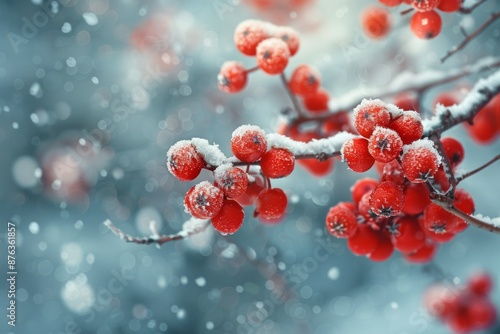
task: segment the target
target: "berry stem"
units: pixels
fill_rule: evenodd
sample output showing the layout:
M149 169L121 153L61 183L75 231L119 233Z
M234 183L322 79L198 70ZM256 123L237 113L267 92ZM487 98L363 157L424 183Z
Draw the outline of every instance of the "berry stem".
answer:
M487 230L494 233L500 233L500 226L496 226L487 223L473 216L468 215L463 212L455 207L449 200L447 196L435 193L431 193L430 196L431 201L435 204L438 205L447 211L464 220L470 224L474 225L479 228Z
M465 37L460 44L457 45L452 47L446 54L446 55L441 58L441 63L443 63L450 57L456 53L461 50L470 42L481 33L490 25L494 22L499 18L500 18L500 12L496 12L491 14L490 18L487 20L479 27L473 32L469 34L466 33L463 31L465 34Z
M498 154L486 163L479 167L473 170L468 172L461 175L456 178L457 182L460 182L469 177L479 172L492 164L498 160L500 160L500 154Z
M110 220L105 220L104 225L108 228L118 237L126 242L140 244L155 244L159 246L170 241L181 240L193 235L198 234L204 231L210 224L210 220L206 220L202 221L191 229L184 229L175 234L167 235L159 235L158 233L154 232L148 237L134 237L124 232L113 224ZM153 231L157 231L156 230L156 227L153 227Z
M469 14L473 12L476 8L488 0L479 0L473 5L469 7L463 7L459 9L459 12L463 14Z
M413 8L409 8L405 10L401 12L400 11L400 15L405 15L412 12L414 10Z
M255 67L247 69L246 72L248 74L256 71L260 69L258 68L260 67L256 66Z
M283 72L280 74L280 78L285 89L292 102L293 105L300 118L305 117L306 117L304 111L303 111L297 98L292 92L289 87L287 78L286 77L284 73Z

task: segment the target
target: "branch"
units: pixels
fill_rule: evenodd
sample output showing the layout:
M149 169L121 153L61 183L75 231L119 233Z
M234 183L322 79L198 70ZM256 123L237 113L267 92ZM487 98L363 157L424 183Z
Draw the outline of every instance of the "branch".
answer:
M470 34L466 34L462 27L462 33L463 33L465 37L461 43L451 48L446 54L446 55L441 58L441 63L445 62L447 59L456 53L461 50L476 37L481 33L490 25L499 18L500 18L500 12L495 12L497 13L492 13L489 19L487 20L479 27L473 32Z
M500 159L500 154L498 155L497 155L489 161L483 165L473 170L462 174L456 177L457 182L460 182L469 177L479 172L489 166L495 162Z
M281 80L284 87L288 95L291 100L294 107L296 111L299 115L300 117L304 116L304 113L302 109L298 100L297 99L296 95L292 93L289 87L288 82L283 72L280 75Z
M109 228L112 232L122 240L130 243L143 244L149 245L150 244L156 244L159 246L167 242L184 239L190 236L203 232L210 224L210 220L200 220L192 218L183 224L183 229L176 234L168 235L159 235L156 231L156 227L149 226L152 231L152 235L148 237L134 237L128 234L127 234L117 227L109 220L104 221L104 225Z
M464 220L470 224L474 225L479 228L487 230L494 233L500 233L500 218L492 219L485 217L481 215L470 216L461 211L454 206L447 203L449 200L446 196L434 193L431 193L430 196L431 200L434 204L438 205L447 211Z
M459 12L463 14L469 14L473 12L476 8L488 0L479 0L473 5L469 7L465 8L463 7L459 9Z
M424 132L423 137L430 137L437 134L440 134L456 125L468 120L472 120L475 115L497 94L500 92L500 69L485 79L481 79L475 84L473 88L463 100L459 104L448 107L438 106L436 111L436 115L429 119L423 120Z
M463 77L500 67L500 58L496 57L487 57L477 61L475 64L464 66L458 69L454 68L446 71L441 71L431 70L418 73L407 72L403 72L393 79L389 85L382 87L371 88L362 89L358 88L346 93L341 97L330 100L329 105L330 111L325 117L342 110L348 110L352 109L356 106L365 98L383 98L396 95L403 92L413 91L419 94L433 87L445 84L456 80Z

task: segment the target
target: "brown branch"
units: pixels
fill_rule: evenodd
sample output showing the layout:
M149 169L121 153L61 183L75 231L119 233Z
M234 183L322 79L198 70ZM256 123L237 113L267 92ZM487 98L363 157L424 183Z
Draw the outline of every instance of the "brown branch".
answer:
M400 15L405 15L412 12L414 10L413 8L409 8L405 10L401 12L400 11Z
M479 0L473 5L469 7L463 8L465 7L460 8L459 11L460 13L465 14L469 14L473 12L476 8L488 0Z
M479 172L492 164L498 160L500 160L500 154L497 155L489 161L481 166L473 170L468 172L461 175L456 178L457 182L460 182L469 177Z
M465 34L465 30L462 30L465 35L465 37L461 43L451 48L446 54L446 55L441 58L441 62L443 63L444 62L450 57L456 53L461 50L476 37L481 33L490 25L500 17L500 12L495 12L497 13L492 13L489 19L487 20L479 27L473 32L470 34Z
M143 244L149 245L150 244L156 244L159 246L167 242L184 239L188 237L202 232L210 225L210 221L208 220L198 225L191 229L181 231L175 234L169 235L159 235L156 230L156 227L153 223L150 227L152 231L152 235L148 237L134 237L124 232L113 224L110 220L106 220L103 224L107 227L117 236L121 239L125 241L130 243Z
M431 193L430 196L431 200L434 204L438 205L447 211L464 220L470 224L474 225L479 228L487 230L494 233L500 233L500 227L495 226L487 223L473 216L468 215L458 209L452 204L451 205L447 203L448 201L447 197L441 194Z
M462 122L472 120L475 115L496 95L500 92L500 70L494 73L487 78L479 80L463 100L460 104L444 108L438 109L436 115L429 119L424 120L424 132L423 137L432 137L438 135Z

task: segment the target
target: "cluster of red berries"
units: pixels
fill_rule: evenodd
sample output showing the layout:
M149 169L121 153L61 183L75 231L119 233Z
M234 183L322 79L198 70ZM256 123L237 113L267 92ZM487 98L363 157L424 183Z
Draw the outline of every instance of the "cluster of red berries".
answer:
M379 0L379 2L389 7L395 7L404 3L409 5L416 11L411 18L410 25L411 30L415 36L421 39L431 39L437 36L441 31L442 25L442 21L441 17L436 10L449 13L458 11L462 5L462 0ZM388 32L390 28L390 15L387 10L377 7L370 7L365 10L362 17L363 26L367 35L373 38L379 38L385 36Z
M234 34L234 41L236 46L240 52L247 56L252 56L256 57L257 66L263 71L268 74L273 75L281 74L288 64L289 58L294 55L298 51L300 44L300 39L297 32L293 28L285 26L277 26L267 22L256 20L244 20L236 28ZM234 61L227 61L222 66L218 78L218 85L221 90L230 93L240 92L246 85L248 72L241 63Z
M291 75L288 85L293 94L302 98L303 107L312 114L319 115L328 111L328 103L330 99L330 95L325 89L321 87L321 78L319 72L311 66L303 64L297 67Z
M447 324L454 333L461 334L469 333L473 331L484 330L492 326L496 322L497 314L496 308L489 298L493 285L491 277L486 273L480 272L470 278L466 287L462 288L441 284L437 284L430 287L426 292L424 299L424 304L429 313L437 317L443 322Z
M351 189L353 202L341 203L331 208L326 218L327 229L333 236L348 239L347 245L355 255L365 255L375 261L383 261L390 257L394 249L400 251L408 261L419 263L426 262L433 258L438 243L447 242L468 226L466 222L430 201L430 191L427 183L431 181L445 192L450 186L443 168L440 164L441 159L431 140L421 138L423 130L418 113L411 111L403 111L393 105L387 105L379 100L365 100L354 110L354 124L357 130L362 136L346 141L341 150L343 158L351 169L358 172L368 171L377 161L377 169L381 177L380 181L366 177L356 182ZM454 138L443 138L441 143L453 171L464 158L463 146ZM453 203L456 208L467 214L474 213L474 203L471 196L463 189L455 189Z
M495 140L500 134L500 94L498 94L493 98L491 99L489 103L480 110L472 120L472 124L464 122L464 126L472 139L480 144L488 144ZM449 107L459 103L458 94L459 93L450 92L446 93L442 93L436 98L435 105L441 104L445 107Z
M235 157L245 164L258 163L261 168L261 175L252 175L228 162L224 157L216 156L207 141L199 139L187 140L182 140L173 145L167 153L167 168L177 178L182 181L194 180L204 168L213 172L214 182L203 181L189 189L185 196L184 203L186 211L198 219L211 219L214 228L223 234L231 234L235 232L241 227L244 217L243 206L255 204L254 216L265 222L272 223L280 221L284 216L287 205L287 196L280 188L270 188L270 179L288 176L294 170L295 158L292 152L284 148L268 148L266 136L263 130L256 126L245 125L238 128L233 132L231 140L231 149Z

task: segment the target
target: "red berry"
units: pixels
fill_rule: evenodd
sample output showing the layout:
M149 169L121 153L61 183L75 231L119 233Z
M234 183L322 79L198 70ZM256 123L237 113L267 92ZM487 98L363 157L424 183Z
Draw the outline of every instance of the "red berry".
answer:
M386 6L390 7L394 7L399 5L404 1L400 0L380 0L378 1Z
M451 137L446 137L441 139L441 142L444 149L445 153L449 160L453 168L459 165L462 161L464 157L464 149L461 143L457 140Z
M198 176L205 164L203 157L199 153L189 140L182 140L171 146L167 153L167 166L170 173L182 181L189 181L194 179Z
M402 210L403 213L411 215L421 214L425 208L430 202L430 192L426 185L422 183L406 183L404 190L404 202Z
M385 103L379 100L368 100L364 99L354 110L353 113L353 117L354 125L359 134L367 138L369 138L377 126L387 127L391 120L391 114L388 109Z
M222 234L231 234L237 231L241 226L243 222L244 217L244 213L243 209L240 204L235 201L227 199L224 199L222 206L218 214L212 218L212 224L214 228Z
M226 196L230 198L234 198L239 196L243 194L246 190L248 185L248 177L246 173L242 170L236 167L228 167L228 165L220 165L214 172L214 176L217 186L221 188Z
M239 126L232 134L231 143L231 149L236 158L244 162L254 162L260 159L267 150L267 142L264 131L260 127L248 125Z
M343 205L335 205L337 206L331 207L326 217L326 227L329 233L338 238L349 238L353 236L356 231L358 226L357 222L357 218L355 214L347 206Z
M318 90L321 84L321 79L320 75L318 71L312 67L308 65L299 65L294 71L291 76L289 83L290 90L295 94L302 96L306 96L314 93Z
M233 61L229 61L224 63L221 68L220 72L217 77L219 89L227 93L235 93L241 91L245 86L247 82L247 72L242 64L238 62Z
M372 229L369 225L362 224L358 226L358 227L354 235L347 239L347 245L349 249L350 249L352 253L359 256L363 255L367 255L373 252L377 248L379 241L378 233Z
M490 327L496 322L497 314L495 305L489 300L485 298L473 298L473 299L468 306L468 315L473 322L474 329L480 330L484 330Z
M393 243L395 249L396 249L403 253L410 253L416 251L424 246L426 240L425 234L421 229L418 223L415 219L408 217L402 217L394 221L386 226L386 227L391 235L391 239Z
M234 37L234 42L239 51L248 56L255 56L257 47L262 41L270 37L269 32L270 26L262 21L254 20L245 20L238 25L235 30Z
M389 217L394 216L400 213L403 206L404 199L404 195L401 186L389 181L384 181L379 184L371 193L369 201L371 210L377 215L380 216Z
M361 20L362 26L364 31L367 36L374 39L378 39L383 37L387 35L390 30L391 24L390 13L387 9L375 6L372 6L365 9L362 14Z
M448 326L449 326L453 333L462 334L470 333L474 327L474 319L472 319L470 315L467 311L467 309L460 309L455 312L451 314L447 321Z
M458 305L458 292L451 289L448 286L435 284L429 287L426 291L424 297L424 304L427 310L430 314L438 317L442 319L446 319L452 314L456 313Z
M424 211L424 218L423 222L424 230L429 230L435 233L440 234L449 233L454 231L457 223L455 216L441 207L431 202Z
M381 180L384 181L390 181L399 185L403 186L406 182L406 181L403 170L400 164L395 160L392 161L388 163L382 164L380 164L384 166L381 170Z
M422 183L433 177L437 173L440 162L440 157L433 145L432 141L425 139L416 141L411 145L406 146L402 158L402 167L407 179L415 183Z
M313 114L320 114L328 111L328 103L330 99L330 94L325 90L321 88L312 93L304 97L303 102L306 109Z
M353 138L346 141L341 148L342 160L346 162L349 168L356 172L364 172L370 169L373 165L375 160L372 156L369 151L368 144L369 143L367 139L360 137L356 137L358 138Z
M486 105L473 119L473 124L471 125L468 123L464 123L466 129L469 133L473 140L481 144L488 144L494 140L498 134L496 122L496 116L494 111Z
M203 181L190 189L187 193L184 200L185 208L193 217L200 219L206 219L214 217L219 211L223 203L224 196L222 190L207 181Z
M475 205L472 197L468 192L463 189L459 188L458 187L455 191L454 198L454 206L461 211L468 215L473 214L475 210Z
M394 250L394 247L392 243L390 238L383 233L378 233L378 237L379 239L378 244L374 251L371 252L368 256L369 259L376 262L381 262L387 260L392 254Z
M329 159L322 161L315 158L309 158L307 159L301 159L297 161L300 165L313 175L319 177L327 175L333 170L334 166L334 159Z
M371 210L370 205L370 199L372 191L365 193L361 198L358 204L358 211L361 216L367 221L377 218L377 215Z
M274 188L270 189L266 189L261 191L258 196L256 202L256 208L254 214L254 216L259 218L264 221L273 220L281 218L284 214L287 206L287 198L285 194L282 189L278 188Z
M263 174L270 178L280 178L285 177L291 174L294 168L295 158L292 152L287 149L281 148L272 148L262 156L260 164Z
M434 180L440 187L443 192L445 192L449 189L450 185L448 178L445 171L444 170L443 166L440 166L438 169L437 173L434 176Z
M440 15L434 11L427 11L425 12L418 12L413 15L410 22L410 26L412 31L415 36L421 39L431 39L435 37L440 33L442 25L442 21Z
M451 232L447 232L443 233L435 232L432 230L424 230L425 233L429 240L431 240L438 243L447 243L451 241L455 236L456 227L455 230Z
M281 74L286 67L290 56L290 52L288 48L287 44L280 39L276 38L268 38L260 43L257 47L257 53L256 57L257 61L257 65L265 72L271 75Z
M462 5L462 0L441 0L437 7L440 10L444 12L454 12L460 9Z
M420 116L417 112L413 111L405 111L402 115L396 118L389 124L389 128L397 132L401 138L404 145L409 144L421 138L423 134L423 127Z
M478 296L487 296L491 291L493 286L493 282L491 277L488 273L484 272L479 272L471 276L469 280L468 287L471 292Z
M258 195L264 188L264 183L261 178L256 178L254 182L249 182L246 189L245 193L233 199L238 202L241 206L248 206L254 204L255 201Z
M370 153L377 162L387 163L395 159L399 156L401 152L403 147L403 143L400 137L397 132L388 128L377 126L370 137L368 149Z
M370 192L375 189L378 185L380 183L376 180L371 178L363 178L358 180L357 180L350 189L351 193L354 203L359 203L363 195Z
M424 12L430 11L437 7L439 3L442 0L414 0L412 3L412 5L417 11Z
M284 41L287 45L291 56L295 55L298 50L300 46L300 39L298 34L296 30L290 27L286 26L280 26L278 27L277 27L273 35L273 37L275 37L279 38Z
M413 111L420 112L417 99L412 95L408 93L401 93L394 97L394 105L395 105L399 108L405 111Z
M412 263L426 263L431 261L434 256L435 253L437 248L436 244L430 242L426 242L423 247L414 252L406 254L404 254L404 258L408 261Z

